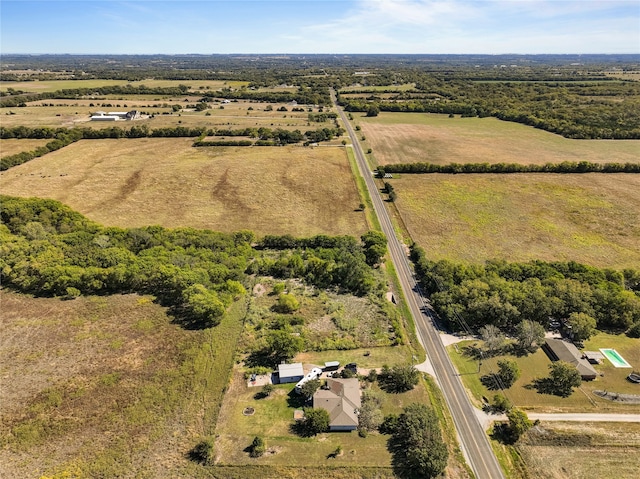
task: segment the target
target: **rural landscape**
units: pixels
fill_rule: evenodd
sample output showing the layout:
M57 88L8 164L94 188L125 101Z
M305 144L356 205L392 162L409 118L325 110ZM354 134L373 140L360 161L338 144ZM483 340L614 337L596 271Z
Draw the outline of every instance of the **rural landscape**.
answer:
M38 55L2 54L0 77L0 324L0 476L7 478L66 479L103 478L438 478L633 478L640 469L640 55Z

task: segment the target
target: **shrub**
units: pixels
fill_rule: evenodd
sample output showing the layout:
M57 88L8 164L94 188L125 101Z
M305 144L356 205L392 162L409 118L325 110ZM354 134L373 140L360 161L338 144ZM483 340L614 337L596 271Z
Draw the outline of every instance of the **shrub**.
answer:
M204 465L208 465L212 464L213 460L214 452L214 442L212 438L206 438L202 440L189 452L189 456L192 461L198 462Z
M260 457L265 453L266 449L265 443L262 437L256 436L249 447L249 453L250 457L255 458Z
M640 338L640 322L636 322L638 323L633 324L627 331L626 333L628 337L635 338Z
M300 305L296 298L293 294L281 293L278 298L278 301L276 307L277 310L282 313L291 313L299 309Z

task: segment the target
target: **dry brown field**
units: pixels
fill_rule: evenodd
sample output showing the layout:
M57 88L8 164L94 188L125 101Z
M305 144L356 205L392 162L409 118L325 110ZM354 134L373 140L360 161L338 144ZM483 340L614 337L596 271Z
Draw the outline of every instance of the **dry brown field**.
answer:
M605 423L556 423L544 422L528 433L516 446L526 465L528 477L542 477L552 479L637 479L640 468L640 424L628 423L619 424Z
M39 147L44 146L51 140L47 139L0 139L0 157L4 157L24 152L32 151Z
M78 126L102 129L115 126L126 129L134 125L146 124L150 128L158 128L182 126L188 127L231 128L261 127L308 130L333 126L333 122L315 123L308 122L308 107L304 105L297 106L306 110L302 112L292 112L292 105L241 100L223 104L219 102L210 103L211 109L198 113L193 109L199 97L155 98L135 96L130 98L63 100L41 100L29 103L26 107L7 109L2 119L2 126L7 127L23 126L36 127L71 127ZM95 111L129 111L134 109L155 117L133 121L101 122L93 122L88 119ZM178 112L172 112L172 105L179 105L184 109ZM272 105L273 111L265 111L268 105ZM276 110L283 106L287 108L286 112ZM56 106L41 106L53 103ZM310 107L317 112L318 108Z
M130 85L136 87L144 85L150 88L155 88L176 87L181 84L189 86L192 91L218 90L226 87L233 88L240 88L249 84L249 82L243 81L199 80L158 80L152 79L137 81L96 79L86 80L76 80L63 79L59 80L28 81L22 82L10 82L6 81L0 82L0 90L6 91L6 89L11 88L15 90L33 93L52 92L67 89L96 88L103 86L119 86Z
M184 357L185 342L203 334L186 331L172 324L162 308L152 303L150 298L133 295L80 298L70 301L47 298L36 299L0 290L2 335L0 339L0 400L3 418L0 424L0 476L7 478L37 478L45 474L82 471L97 474L90 477L112 477L135 470L150 468L138 455L165 433L165 428L186 426L168 422L173 410L181 399L170 384L180 380L175 373ZM177 451L171 454L174 461L181 455ZM72 475L63 477L89 477Z
M168 227L185 226L223 231L250 229L259 234L291 234L297 236L320 234L340 234L359 235L367 230L365 214L357 210L360 200L344 148L340 147L212 147L192 148L192 139L159 139L146 138L129 140L83 140L4 172L0 176L0 189L4 194L27 197L34 196L59 200L101 224L128 227L157 224Z
M446 115L415 113L395 113L383 112L378 117L368 118L361 114L355 118L355 123L360 125L366 138L366 144L372 148L377 165L403 163L426 162L437 164L460 163L501 163L540 164L567 161L587 161L596 163L617 162L640 163L640 140L573 140L548 132L512 122L507 122L492 118L450 118Z
M412 239L425 249L430 260L447 259L458 261L482 262L488 259L501 258L510 261L547 260L573 260L601 267L622 268L640 268L640 175L624 174L594 174L572 175L545 174L481 175L407 175L392 181L398 196L395 204Z

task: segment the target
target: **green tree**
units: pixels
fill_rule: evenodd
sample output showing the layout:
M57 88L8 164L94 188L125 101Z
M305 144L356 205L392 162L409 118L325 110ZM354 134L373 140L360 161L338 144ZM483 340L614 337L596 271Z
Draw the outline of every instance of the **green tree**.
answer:
M309 437L328 431L330 420L329 414L325 409L319 408L304 408L304 419L299 424L299 431L302 436Z
M380 113L380 109L377 105L373 104L374 105L370 105L367 109L366 116L369 117L376 117Z
M640 322L636 322L638 323L634 323L626 332L627 337L635 338L640 338Z
M377 378L381 388L387 392L394 393L400 393L408 391L414 388L418 384L420 375L418 370L412 365L397 365L390 368L385 364Z
M304 345L304 341L301 337L296 336L285 330L278 330L269 332L266 338L267 343L266 352L271 358L273 364L277 364L290 359L303 349Z
M276 308L279 312L284 313L291 313L299 309L300 305L297 299L293 294L287 293L281 293L278 298Z
M579 372L572 364L562 361L556 361L549 365L550 372L548 377L536 380L535 384L539 391L544 393L551 394L563 397L567 397L571 395L574 388L580 386L582 380Z
M512 407L511 403L504 395L500 394L495 394L493 397L493 401L491 407L495 412L504 412L509 411Z
M573 339L577 341L583 341L589 339L592 335L596 333L596 320L592 317L585 313L578 313L574 312L569 315L567 322L571 329L573 335Z
M384 417L378 405L374 402L364 402L359 410L358 425L358 429L362 429L368 431L372 431L377 430L383 421Z
M397 423L393 429L393 433L388 443L390 451L393 456L393 463L394 469L400 477L409 479L428 478L433 478L442 474L446 467L448 458L448 449L442 438L437 416L432 410L423 404L414 403L407 406L404 411L398 418Z
M300 389L301 394L306 398L311 398L320 387L322 383L317 379L313 379L315 380L310 380L304 383Z
M532 423L525 412L517 408L512 408L507 412L508 426L507 442L514 443L518 441L522 435L532 427Z
M502 384L506 388L511 387L520 376L521 372L517 363L515 360L504 359L497 362L498 368L498 375Z
M382 259L386 253L387 241L386 237L383 233L376 231L370 231L361 236L361 239L364 245L364 251L367 264L371 266L381 262Z
M184 305L185 309L193 322L204 327L211 327L217 325L225 311L224 305L220 300L216 292L208 290L203 284L194 284L183 291Z
M540 323L528 320L522 320L516 327L516 331L515 333L517 346L523 351L526 351L531 353L535 352L544 340L545 334L545 329Z
M485 347L490 354L493 354L500 351L504 346L506 340L505 336L498 327L492 324L489 324L482 327L479 331L481 338L484 342Z

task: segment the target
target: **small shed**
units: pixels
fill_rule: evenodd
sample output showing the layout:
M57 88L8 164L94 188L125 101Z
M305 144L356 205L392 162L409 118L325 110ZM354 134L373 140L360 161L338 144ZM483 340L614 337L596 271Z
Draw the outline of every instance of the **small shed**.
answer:
M304 372L303 368L302 363L297 363L287 364L283 363L278 366L279 383L291 383L300 381L304 376Z

